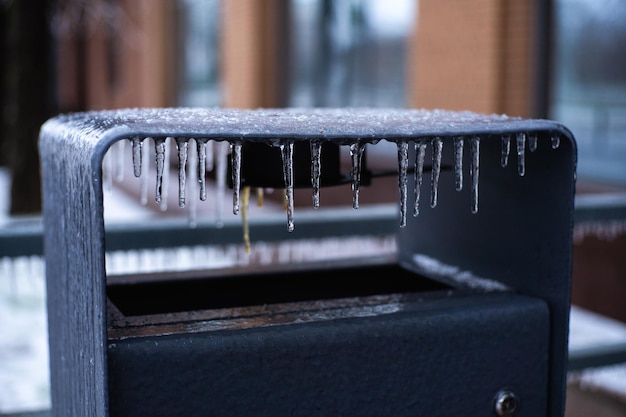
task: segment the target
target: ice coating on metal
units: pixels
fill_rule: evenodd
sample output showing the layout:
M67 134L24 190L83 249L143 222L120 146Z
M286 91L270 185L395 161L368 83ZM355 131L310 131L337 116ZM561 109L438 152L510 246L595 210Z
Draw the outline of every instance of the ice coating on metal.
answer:
M208 108L144 108L98 111L63 115L54 119L65 129L78 132L85 141L98 140L98 146L111 146L115 140L128 139L132 145L135 177L142 172L142 165L149 165L141 153L142 138L149 138L154 142L157 172L155 198L162 210L166 209L169 164L165 164L170 150L170 142L176 141L179 164L179 207L186 205L186 168L188 164L188 141L195 140L198 158L191 168L199 170L193 182L199 181L200 199L206 200L204 177L208 157L205 145L216 143L230 146L233 193L233 214L239 214L242 150L244 142L263 142L282 149L289 231L293 231L293 187L289 185L289 172L293 170L290 151L296 141L306 140L311 144L311 181L314 209L319 207L320 154L322 143L330 141L350 148L353 203L353 208L359 208L359 188L361 180L361 160L366 144L374 144L381 140L396 141L399 151L400 227L406 226L406 174L404 167L408 162L408 141L414 141L416 154L413 216L418 216L424 159L427 143L432 146L432 171L430 189L430 207L437 207L438 187L444 141L453 141L455 158L455 188L460 191L462 187L462 157L464 140L469 138L471 149L470 173L472 184L472 213L478 213L478 195L479 139L493 135L502 139L501 166L506 167L509 158L511 136L515 134L519 176L525 175L525 144L527 135L533 138L532 149L536 149L536 131L551 130L553 147L561 127L550 121L525 119L503 115L491 115L441 110L354 108L325 109L259 109L251 110ZM147 200L142 186L142 204ZM217 175L222 182L225 175Z
M131 137L138 136L165 136L222 139L234 138L255 141L286 138L298 140L307 140L317 138L336 141L345 144L353 143L354 139L371 140L442 136L463 136L469 130L477 134L494 134L517 131L527 128L527 119L494 114L488 115L464 111L371 108L271 109L174 108L141 108L97 111L61 115L55 118L67 128L93 132L88 139L97 140L105 133L117 133L121 136ZM538 129L554 128L554 122L537 120L532 120Z
M436 259L420 253L414 255L412 260L419 271L429 276L432 276L443 280L452 282L457 286L470 288L487 292L502 291L510 290L506 285L496 280L477 276L470 271L462 270L460 267L443 263Z

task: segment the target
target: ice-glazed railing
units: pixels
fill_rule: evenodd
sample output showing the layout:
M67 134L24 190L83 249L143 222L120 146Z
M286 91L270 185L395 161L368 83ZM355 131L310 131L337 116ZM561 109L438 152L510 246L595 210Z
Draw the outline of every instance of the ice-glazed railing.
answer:
M141 202L146 203L148 187L149 141L153 143L156 173L155 202L164 204L169 166L169 142L175 142L178 154L178 205L184 208L189 199L187 194L188 180L197 188L201 202L207 200L206 173L214 169L218 192L215 198L222 199L225 185L229 180L233 191L233 214L240 214L242 201L241 168L243 158L255 158L254 154L242 152L247 142L262 142L281 149L288 231L294 231L294 143L308 141L310 148L310 181L313 209L320 207L320 179L322 175L322 156L325 142L348 147L352 166L350 174L353 208L358 209L363 155L366 145L384 140L397 143L400 227L406 227L409 195L407 188L409 174L413 174L413 215L418 216L424 172L429 144L432 158L430 181L430 207L437 206L438 186L445 146L453 149L453 166L456 190L461 191L464 185L463 148L470 146L469 173L471 188L471 212L477 214L479 207L480 140L486 136L499 136L502 145L501 166L508 166L512 145L517 158L517 173L525 176L526 151L536 152L539 140L538 134L551 134L546 140L547 147L559 147L561 127L549 121L533 121L529 128L528 120L502 115L484 115L468 112L380 109L269 109L259 110L189 109L131 109L70 115L60 119L65 123L75 124L79 129L82 122L93 126L94 118L102 128L127 126L140 131L128 136L121 134L117 138L131 143L134 177L141 177ZM231 178L226 179L226 159L230 154ZM164 131L163 125L169 126L172 131Z

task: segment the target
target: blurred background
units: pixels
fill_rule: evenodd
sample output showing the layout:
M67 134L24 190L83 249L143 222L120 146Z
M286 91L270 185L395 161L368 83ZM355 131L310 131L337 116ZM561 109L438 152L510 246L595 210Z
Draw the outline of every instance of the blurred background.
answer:
M572 299L575 306L608 324L619 342L626 340L622 325L626 320L626 49L626 2L619 0L262 0L0 0L0 229L10 229L38 219L42 209L37 141L40 124L59 113L117 108L194 106L250 108L269 107L383 107L463 110L557 120L572 130L578 144L578 161ZM43 272L37 261L9 259L3 252L11 243L5 239L0 246L0 414L48 408L46 364ZM573 372L568 414L585 415L626 415L626 387L604 380L626 378L622 370L618 377L594 378ZM364 205L396 202L395 188L381 180L362 196ZM368 163L395 166L395 149L382 146L368 150ZM123 216L151 210L131 198L131 205L118 207ZM328 193L324 205L350 204L351 196Z

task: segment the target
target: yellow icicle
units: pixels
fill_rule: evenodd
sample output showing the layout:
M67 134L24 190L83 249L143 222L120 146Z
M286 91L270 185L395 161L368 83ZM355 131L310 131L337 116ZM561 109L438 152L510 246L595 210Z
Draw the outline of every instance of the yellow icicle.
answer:
M243 237L245 248L246 253L249 254L251 250L250 249L249 224L248 226L248 211L250 190L250 186L244 186L242 189L242 201L241 208L243 227Z
M259 187L257 189L257 205L259 208L263 207L264 192L263 188Z

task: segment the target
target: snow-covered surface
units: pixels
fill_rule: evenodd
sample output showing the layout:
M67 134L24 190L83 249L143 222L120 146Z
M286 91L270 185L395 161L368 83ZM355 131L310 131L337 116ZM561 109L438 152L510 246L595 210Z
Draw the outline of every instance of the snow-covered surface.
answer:
M49 408L50 402L48 361L47 328L45 305L45 282L42 276L31 276L27 274L7 275L7 261L0 265L0 414L5 413L39 410Z
M626 324L572 305L570 316L571 323L569 340L570 350L607 346L626 343ZM578 383L581 388L606 392L620 398L622 402L626 402L626 363L573 372L569 375L570 383Z

